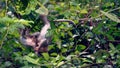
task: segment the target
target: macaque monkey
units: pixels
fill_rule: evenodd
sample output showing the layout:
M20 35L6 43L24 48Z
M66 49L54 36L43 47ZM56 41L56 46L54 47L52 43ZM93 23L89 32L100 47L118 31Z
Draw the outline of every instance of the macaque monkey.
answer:
M36 32L32 34L29 34L29 31L27 29L23 29L19 32L21 32L21 36L20 39L21 43L28 46L32 46L35 51L36 55L37 54L40 52L47 52L48 50L48 46L50 41L50 37L46 37L46 35L48 31L49 28L50 30L50 22L48 20L46 15L40 15L40 17L43 21L44 25L41 30L40 32Z

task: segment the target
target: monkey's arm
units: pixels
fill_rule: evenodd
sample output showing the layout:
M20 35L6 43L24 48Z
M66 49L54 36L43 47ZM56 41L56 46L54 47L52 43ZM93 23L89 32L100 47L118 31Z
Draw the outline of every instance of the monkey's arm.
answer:
M42 15L40 16L43 21L44 25L45 26L41 29L38 39L38 44L37 45L39 46L35 47L34 51L35 50L37 54L40 50L41 49L43 48L44 49L48 47L48 41L50 40L45 37L48 31L49 28L50 30L50 22L48 20L46 15Z
M47 34L48 30L49 28L50 30L50 22L48 20L46 15L42 15L40 16L43 21L44 25L44 26L41 30L39 35L38 40L45 39L45 35Z

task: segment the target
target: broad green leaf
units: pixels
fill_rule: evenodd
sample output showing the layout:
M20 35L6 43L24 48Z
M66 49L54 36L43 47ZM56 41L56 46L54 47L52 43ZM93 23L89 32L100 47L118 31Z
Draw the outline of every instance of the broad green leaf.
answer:
M62 61L58 63L57 66L58 67L64 64L64 62Z
M48 15L48 9L44 7L41 7L35 11L37 13L43 15Z
M22 23L24 25L30 26L29 23L35 23L33 21L23 20L25 19L21 19L19 20L14 20L14 22Z
M35 10L35 8L37 4L38 1L36 0L30 0L26 9L24 10L28 11L28 9L30 13L31 10ZM26 11L26 13L27 13L27 12Z
M9 33L10 34L15 32L18 31L18 28L24 28L24 25L20 23L15 23L13 24L12 24L8 27L11 29L8 29Z
M67 52L67 49L66 48L62 48L62 53Z
M114 37L108 34L105 34L109 40L114 41Z
M47 53L42 53L43 57L47 60L49 60L49 54Z
M32 52L28 54L28 56L33 57L35 56L35 53L32 53Z
M53 54L49 54L52 56L57 56L57 53L51 53Z
M48 3L49 0L40 0L40 1L44 6L47 2Z
M109 44L109 45L112 50L115 50L116 49L112 43Z
M6 17L2 17L1 19L0 17L0 23L2 23L8 25L9 24L20 23L24 25L29 25L29 23L33 23L35 22L26 20L22 19L19 19Z
M31 63L39 65L38 61L40 60L38 59L34 59L28 56L24 56L24 59Z
M79 51L80 51L86 48L86 46L84 45L77 45L76 49Z
M65 60L65 57L61 55L56 55L58 56L54 59L59 60L58 62L61 62L64 58Z
M92 32L87 32L86 35L87 38L93 38L93 36L94 36Z
M79 12L83 14L85 14L89 12L85 9L84 9Z
M120 23L120 19L114 14L112 14L107 12L101 11L100 12L112 20L116 22Z
M73 36L72 32L68 31L68 34L72 37Z
M3 17L1 18L0 19L0 23L3 23L8 25L10 23L14 23L14 19L7 17Z
M108 2L105 4L105 8L106 7L114 6L114 3L110 2Z

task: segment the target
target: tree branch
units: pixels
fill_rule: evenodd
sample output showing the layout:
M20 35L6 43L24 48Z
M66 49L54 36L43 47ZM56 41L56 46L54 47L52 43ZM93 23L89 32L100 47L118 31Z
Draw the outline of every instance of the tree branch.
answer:
M68 23L73 25L75 28L76 26L72 20L64 19L56 19L58 20L54 20L54 22L68 22Z

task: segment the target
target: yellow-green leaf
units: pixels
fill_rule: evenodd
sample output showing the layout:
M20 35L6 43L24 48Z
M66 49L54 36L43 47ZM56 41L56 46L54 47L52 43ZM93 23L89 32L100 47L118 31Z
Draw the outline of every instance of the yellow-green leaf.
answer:
M40 7L40 8L36 10L36 13L43 15L48 15L48 9L44 7Z
M107 12L101 11L100 12L112 20L116 22L120 23L120 19L114 14L112 14Z
M57 66L58 67L64 64L64 62L62 61L58 63Z
M34 59L28 56L24 56L25 60L26 60L31 63L39 65L38 61L40 60L38 59Z
M85 14L89 12L85 9L84 9L79 12L83 14Z
M47 60L49 60L49 56L48 53L42 53L43 57Z

